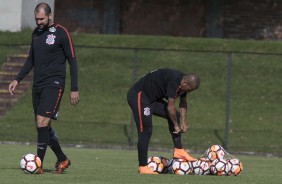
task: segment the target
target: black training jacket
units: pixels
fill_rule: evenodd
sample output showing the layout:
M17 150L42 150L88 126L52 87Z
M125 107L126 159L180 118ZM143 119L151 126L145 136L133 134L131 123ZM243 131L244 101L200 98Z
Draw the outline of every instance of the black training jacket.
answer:
M77 63L73 46L71 37L67 29L62 26L58 24L54 24L44 30L36 28L33 32L31 45L28 57L24 65L18 74L15 79L19 82L34 68L33 87L34 89L38 89L48 86L62 87L63 89L65 85L66 71L66 61L67 59L70 67L71 85L71 91L78 91L78 82Z
M151 102L152 102L163 99L164 98L176 98L181 95L185 95L188 93L182 94L180 91L180 84L182 79L185 74L183 72L176 70L164 68L162 69L155 70L149 73L144 76L133 86L134 90L138 92L141 91L145 93Z

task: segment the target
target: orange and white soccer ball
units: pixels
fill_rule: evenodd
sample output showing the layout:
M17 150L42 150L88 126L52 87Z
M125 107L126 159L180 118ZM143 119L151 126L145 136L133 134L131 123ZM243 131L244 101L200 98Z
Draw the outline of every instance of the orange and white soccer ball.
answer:
M184 175L193 174L193 171L191 166L189 162L183 159L174 159L172 163L172 166L171 166L173 174L182 175Z
M216 159L223 159L225 155L225 151L223 147L219 145L213 145L207 149L206 154L207 157L211 162L215 160Z
M26 173L32 174L37 173L39 167L41 167L41 161L39 157L37 155L29 153L29 154L24 155L21 159L20 162L20 166L22 170Z
M233 159L229 159L227 160L229 168L229 173L227 173L231 176L237 176L241 174L243 170L243 166L241 161L240 160L236 158L231 158Z
M210 168L211 174L219 176L228 176L230 168L229 170L229 167L228 162L224 159L215 159L211 164Z
M209 175L210 173L210 164L211 164L210 162L199 159L195 161L191 161L190 163L192 167L193 173L193 174L198 175Z
M168 161L168 159L164 157L160 156L151 156L153 157L149 157L148 160L148 166L152 171L160 173L163 173L164 170Z

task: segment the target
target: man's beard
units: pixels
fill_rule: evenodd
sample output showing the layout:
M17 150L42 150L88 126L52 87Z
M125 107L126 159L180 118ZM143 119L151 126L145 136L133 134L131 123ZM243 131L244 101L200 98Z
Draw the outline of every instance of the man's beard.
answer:
M38 29L42 30L46 30L48 28L50 20L48 18L48 20L47 24L43 25L37 25Z

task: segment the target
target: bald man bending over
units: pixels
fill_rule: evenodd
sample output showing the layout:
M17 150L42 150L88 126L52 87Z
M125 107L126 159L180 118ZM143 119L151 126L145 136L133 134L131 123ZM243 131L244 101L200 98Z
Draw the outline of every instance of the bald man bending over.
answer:
M174 145L174 150L173 157L178 158L185 159L189 161L197 160L192 157L183 149L181 141L181 133L187 132L188 128L186 115L187 113L187 104L186 99L187 93L197 89L199 87L200 81L199 76L195 74L186 74L180 71L169 69L159 69L151 72L142 77L129 91L127 95L128 103L132 110L136 124L138 133L138 144L137 142L138 151L139 167L138 172L142 174L157 174L157 172L153 172L147 165L148 149L150 138L152 134L152 115L154 115L167 119L169 129ZM175 102L178 97L180 98L179 103L179 112L176 107Z

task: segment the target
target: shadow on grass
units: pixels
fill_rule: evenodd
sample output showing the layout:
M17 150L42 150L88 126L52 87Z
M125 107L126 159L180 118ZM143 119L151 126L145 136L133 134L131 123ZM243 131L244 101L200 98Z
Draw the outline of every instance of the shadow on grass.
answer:
M2 167L4 168L0 168L2 171L7 170L15 171L19 171L22 173L20 174L29 175L36 175L36 173L32 174L33 173L26 173L22 170L21 169L20 167ZM54 169L43 169L44 171L44 173L50 173L54 172ZM63 174L65 174L64 172Z

